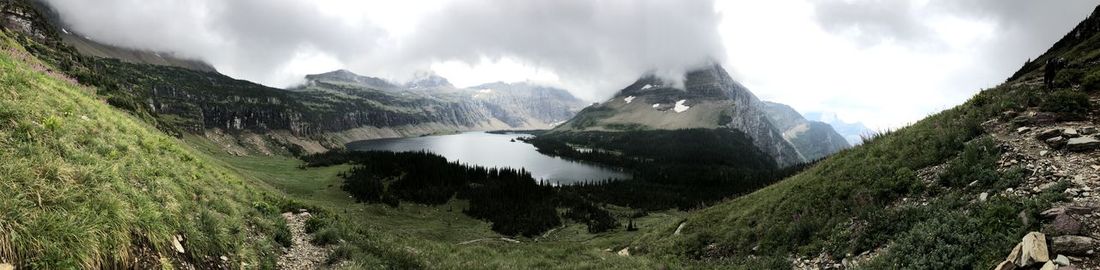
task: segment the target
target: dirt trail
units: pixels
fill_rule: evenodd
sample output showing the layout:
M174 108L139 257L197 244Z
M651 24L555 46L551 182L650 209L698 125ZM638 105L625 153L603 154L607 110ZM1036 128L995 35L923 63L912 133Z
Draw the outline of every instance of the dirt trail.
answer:
M311 244L312 236L305 232L305 222L312 217L308 212L303 212L296 214L288 212L281 215L286 219L288 227L292 235L292 246L277 260L277 267L280 269L318 269L323 268L325 261L332 250L322 247Z

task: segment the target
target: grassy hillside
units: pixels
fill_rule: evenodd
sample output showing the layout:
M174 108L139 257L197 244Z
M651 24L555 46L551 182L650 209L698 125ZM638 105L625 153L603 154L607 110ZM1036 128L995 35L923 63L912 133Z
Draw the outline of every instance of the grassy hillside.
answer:
M50 69L31 57L10 39L0 34L0 166L0 255L0 259L31 268L151 267L162 264L188 264L206 267L223 264L232 265L272 266L279 243L288 243L286 228L278 214L278 200L254 188L239 176L148 125L95 99L92 91L46 71ZM175 252L173 240L179 234L184 253ZM221 262L219 256L227 256L227 262Z

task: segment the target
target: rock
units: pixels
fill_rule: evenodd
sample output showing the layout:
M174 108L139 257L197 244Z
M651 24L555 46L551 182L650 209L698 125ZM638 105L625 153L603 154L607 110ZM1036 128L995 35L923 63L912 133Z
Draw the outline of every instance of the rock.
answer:
M1032 131L1032 128L1030 127L1021 127L1016 130L1017 133L1022 134Z
M1079 131L1081 135L1091 135L1097 133L1097 128L1095 127L1084 127L1079 130Z
M1073 138L1080 137L1080 135L1076 129L1072 128L1067 128L1062 131L1062 135L1069 138Z
M1011 123L1012 123L1018 126L1022 126L1030 124L1033 122L1033 118L1025 115L1022 115L1012 118Z
M1061 236L1053 237L1051 243L1051 249L1059 254L1074 255L1088 255L1090 251L1100 246L1100 241L1086 236L1067 235L1065 236Z
M181 243L182 239L184 238L180 235L176 235L172 240L172 244L175 250L179 253L185 253L185 250Z
M1067 212L1066 207L1055 207L1041 212L1040 215L1044 217L1045 218L1055 218L1063 215Z
M1016 265L1013 262L1009 261L1003 261L994 268L994 270L1012 270L1016 269Z
M1055 263L1048 261L1039 269L1042 270L1057 270L1057 266Z
M228 261L228 257L226 256L220 256L219 259L223 261Z
M629 247L627 247L617 252L617 255L626 257L629 256L630 256Z
M1036 138L1040 140L1044 140L1044 141L1051 138L1058 137L1062 135L1062 130L1056 129L1048 129L1036 135Z
M1032 220L1029 214L1025 211L1020 211L1017 216L1020 220L1022 224L1029 226L1031 226L1032 222Z
M1060 149L1065 146L1066 146L1067 142L1067 141L1064 137L1058 136L1059 137L1055 137L1044 140L1044 143L1050 147L1056 149Z
M1070 265L1070 261L1067 256L1061 255L1057 255L1057 257L1052 261L1055 263L1061 266L1066 266Z
M1081 233L1082 226L1081 222L1078 221L1069 215L1063 214L1057 216L1054 221L1049 227L1050 231L1055 235L1073 235Z
M14 266L10 264L4 263L0 263L0 270L14 270Z
M1040 112L1034 114L1031 119L1033 123L1040 125L1049 125L1055 123L1057 119L1057 114L1049 112Z
M1046 156L1049 152L1050 151L1043 150L1041 151L1040 152L1040 156Z
M673 236L674 235L680 235L682 231L685 227L687 224L687 222L685 221L683 222L681 222L681 223L674 232Z
M1015 262L1018 261L1022 251L1022 243L1018 243L1012 250L1006 258L1006 261L1012 262L1015 266Z
M1066 151L1081 152L1094 150L1100 147L1100 141L1092 137L1080 137L1076 138L1069 139L1065 146Z
M985 192L984 192L979 195L979 201L984 202L988 199L989 193Z
M1020 258L1015 262L1019 266L1028 266L1037 263L1048 262L1050 258L1047 247L1045 234L1037 232L1031 232L1024 236L1021 242L1022 245Z

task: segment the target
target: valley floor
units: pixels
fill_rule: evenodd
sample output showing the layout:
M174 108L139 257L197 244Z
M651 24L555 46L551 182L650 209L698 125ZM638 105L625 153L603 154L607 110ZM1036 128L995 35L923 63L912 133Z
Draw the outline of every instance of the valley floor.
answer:
M184 141L219 160L246 177L250 177L303 203L304 207L313 207L338 215L341 222L366 229L369 237L377 237L383 247L399 249L412 255L427 268L462 269L575 268L621 269L655 268L662 265L651 258L624 256L630 252L621 252L640 232L627 232L623 228L600 234L588 233L585 224L569 223L535 238L507 238L492 231L489 223L471 218L462 213L466 202L458 200L439 206L428 206L406 203L394 208L381 204L359 204L340 188L342 181L338 174L351 168L347 165L330 167L301 169L302 162L296 159L280 156L249 155L241 156L229 153L211 141L197 136L187 136ZM685 213L677 211L662 211L634 220L641 230L681 221ZM320 268L374 268L383 267L349 257L350 263L321 259L327 263L315 264ZM629 209L611 206L612 211L622 215L634 212ZM302 214L286 213L288 219L299 220ZM327 257L342 248L329 246ZM296 231L295 221L290 221L291 232Z

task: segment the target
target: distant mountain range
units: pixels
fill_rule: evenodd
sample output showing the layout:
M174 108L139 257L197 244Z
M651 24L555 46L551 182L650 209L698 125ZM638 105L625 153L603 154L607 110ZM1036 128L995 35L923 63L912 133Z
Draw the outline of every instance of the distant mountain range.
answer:
M830 125L852 145L858 145L862 143L863 137L873 134L874 132L862 123L858 122L849 123L839 119L835 113L811 112L804 114L806 118L812 121L816 121L826 123Z
M850 147L848 141L829 124L824 122L808 120L791 107L787 105L773 102L764 102L772 122L782 131L785 139L792 143L807 160L816 160Z

